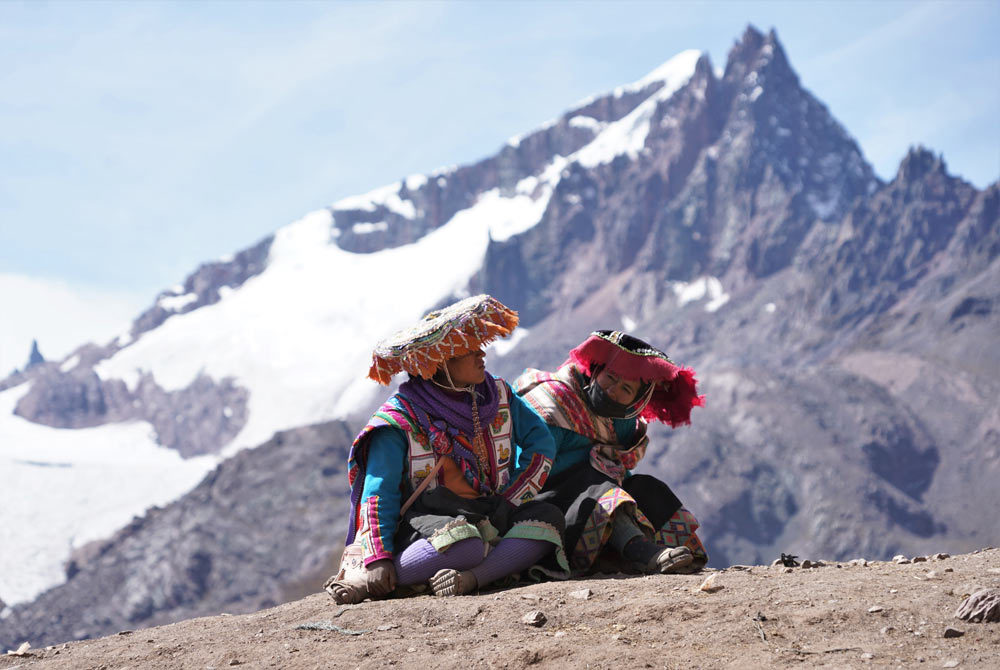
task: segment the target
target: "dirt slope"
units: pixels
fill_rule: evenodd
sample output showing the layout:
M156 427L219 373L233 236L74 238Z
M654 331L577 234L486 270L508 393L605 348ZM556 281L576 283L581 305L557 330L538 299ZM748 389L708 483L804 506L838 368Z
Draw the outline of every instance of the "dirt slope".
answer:
M867 564L829 563L819 568L735 567L689 576L619 576L567 582L551 582L450 599L422 596L338 607L323 593L249 615L204 617L163 626L0 657L0 670L63 668L105 670L132 668L168 669L251 668L566 668L1000 668L1000 624L963 622L952 616L965 596L981 588L1000 588L1000 549L986 549L969 554L905 564L875 562ZM546 622L534 627L523 622L526 614L543 612ZM697 588L712 574L720 589L710 593ZM944 638L948 626L963 632L960 637ZM315 624L318 630L298 629L302 624Z

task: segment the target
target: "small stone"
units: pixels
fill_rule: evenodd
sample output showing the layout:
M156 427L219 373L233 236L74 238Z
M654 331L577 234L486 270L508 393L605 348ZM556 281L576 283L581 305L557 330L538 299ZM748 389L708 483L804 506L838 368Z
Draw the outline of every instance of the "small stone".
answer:
M912 559L912 563L926 562L928 560L926 556L914 556Z
M861 653L861 658L869 660L874 658L874 654L870 653L863 653L862 655Z
M932 555L932 558L936 560L944 560L950 558L950 554L944 553L937 553Z
M784 573L789 573L793 572L793 568L789 567L785 567L783 570Z
M950 626L945 628L943 635L944 638L955 638L960 637L964 635L964 631Z
M882 635L887 635L891 632L895 630L893 626L884 626L880 631Z
M813 567L813 563L810 559L805 559L800 563L800 567L804 569L807 569Z
M909 564L912 562L906 556L902 555L897 555L893 557L892 561L897 564Z
M863 558L858 558L850 561L849 562L850 565L865 567L868 565L868 561Z
M939 576L937 572L932 570L925 574L926 579L937 579Z
M532 593L525 593L521 594L521 598L528 600L538 601L542 598L538 594Z
M778 567L783 565L783 561L779 558L777 559L776 559L772 562L771 567Z
M394 629L399 627L399 624L393 623L383 624L378 626L376 630L381 631L386 631Z
M237 666L241 664L243 662L235 658L231 660L230 660L228 665L231 666Z
M883 611L884 608L878 605L870 607L867 611L870 613L875 613Z
M701 591L709 593L713 593L725 587L717 582L719 573L711 573L694 591Z
M953 668L958 666L960 661L956 660L947 660L949 661L945 661L942 665L942 668Z
M564 631L559 631L555 633L554 636L555 637L557 638L566 636L566 632Z
M943 572L954 572L954 569L950 567L944 568Z
M8 655L19 656L24 656L29 655L28 651L31 647L30 643L26 641L21 644L18 649L13 651L8 649L7 653Z
M573 598L583 600L588 600L593 594L589 588L583 589L571 592L568 595Z
M527 613L522 618L522 622L527 625L535 627L541 627L547 622L547 618L543 612L535 610Z
M407 652L411 653L416 652L416 648L414 647L409 647L408 649L407 647Z

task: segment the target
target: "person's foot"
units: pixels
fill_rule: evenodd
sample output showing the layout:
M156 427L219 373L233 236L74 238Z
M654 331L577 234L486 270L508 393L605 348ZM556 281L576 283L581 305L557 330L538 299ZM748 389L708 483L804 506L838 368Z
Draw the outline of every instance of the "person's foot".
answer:
M688 547L664 547L641 537L636 537L627 543L622 552L623 557L635 564L637 568L647 573L658 573L665 574L682 571L693 563L693 555Z
M472 571L459 571L452 569L444 569L437 572L429 581L432 592L437 596L450 596L463 595L473 592L478 586L477 579Z
M332 579L325 584L325 589L331 596L338 605L356 604L364 600L369 595L366 586L362 583L356 583L352 581L344 580L336 581Z
M658 572L662 574L679 573L687 572L695 558L688 547L675 547L673 548L665 548L646 565L649 572Z

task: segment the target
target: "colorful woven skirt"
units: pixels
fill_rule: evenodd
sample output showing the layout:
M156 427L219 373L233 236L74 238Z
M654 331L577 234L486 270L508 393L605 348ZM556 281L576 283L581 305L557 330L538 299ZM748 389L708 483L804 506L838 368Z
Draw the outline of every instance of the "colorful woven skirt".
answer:
M566 544L571 570L576 575L598 572L631 572L634 567L621 558L609 544L614 518L620 514L630 515L650 540L666 547L687 546L695 556L694 567L701 568L708 562L708 556L697 534L698 522L666 484L650 475L631 475L621 485L585 462L548 478L544 490L552 495L544 498L564 511L566 524Z

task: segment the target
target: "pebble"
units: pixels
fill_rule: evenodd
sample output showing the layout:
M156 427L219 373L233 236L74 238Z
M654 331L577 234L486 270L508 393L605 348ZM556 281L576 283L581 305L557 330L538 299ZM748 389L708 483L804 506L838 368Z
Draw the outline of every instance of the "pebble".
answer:
M932 555L932 558L936 560L944 560L950 558L950 554L946 553L937 553Z
M566 636L566 632L564 631L559 631L554 634L554 637L562 637Z
M945 628L943 635L944 638L955 638L960 637L964 635L964 631L950 626Z
M870 607L867 611L870 613L875 613L883 611L884 608L878 605Z
M861 658L870 660L874 658L874 654L870 653L863 653L862 655L861 653Z
M858 558L850 561L849 562L850 565L865 567L868 565L868 561L863 558Z
M912 562L908 558L903 555L897 555L892 558L894 563L899 564L909 564Z
M414 647L409 647L406 651L411 653L416 652L416 648Z
M947 660L949 661L945 661L942 665L943 668L953 668L958 666L960 661L956 660Z
M913 563L925 562L929 559L925 556L915 556L911 559Z
M543 626L546 622L547 618L543 612L537 610L529 612L522 617L522 622L530 626L537 627Z
M709 593L713 593L724 588L723 585L717 583L717 578L719 573L711 573L694 591L703 591Z
M587 600L594 594L589 588L585 588L585 589L574 591L568 594L570 597L582 600Z
M538 601L542 598L538 594L530 593L526 593L521 595L522 599Z
M794 569L790 567L785 567L783 570L784 573L790 573L794 571Z

